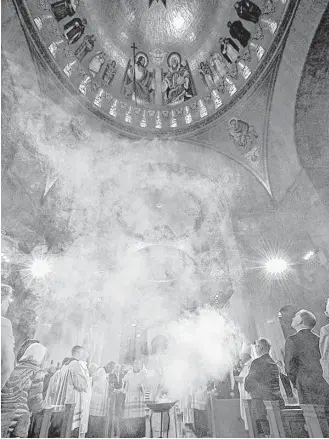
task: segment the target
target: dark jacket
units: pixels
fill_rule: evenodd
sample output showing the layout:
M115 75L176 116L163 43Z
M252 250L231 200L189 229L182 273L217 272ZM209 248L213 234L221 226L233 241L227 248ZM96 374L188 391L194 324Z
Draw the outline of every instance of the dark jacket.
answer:
M249 373L245 380L245 390L251 395L251 406L252 416L257 420L267 419L267 415L265 406L263 402L265 400L279 400L283 405L283 400L280 392L279 377L279 368L269 354L265 354L251 362Z
M305 404L317 404L329 406L329 386L323 377L323 373L320 361L321 356L319 346L319 337L308 329L303 329L287 338L285 349L285 368L288 376L293 385L297 389L300 403Z
M251 398L258 398L264 400L278 400L282 399L280 392L279 377L279 368L269 354L264 354L252 362L248 375L245 380L245 390L250 393Z
M118 379L115 373L110 374L109 377L109 383L114 389L118 390L122 389L123 385L122 380L124 376L120 371L119 377Z

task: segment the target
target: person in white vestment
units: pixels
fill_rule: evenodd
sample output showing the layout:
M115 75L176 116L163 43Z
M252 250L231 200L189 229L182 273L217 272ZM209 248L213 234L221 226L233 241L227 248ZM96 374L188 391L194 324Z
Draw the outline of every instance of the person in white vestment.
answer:
M103 366L99 366L93 363L89 364L89 372L91 377L92 383L92 390L89 414L88 437L95 437L99 438L104 437L105 429L105 420L107 404L108 392L108 382L107 382L105 369Z
M323 371L323 377L327 382L329 385L329 324L323 326L320 331L320 340L319 344L321 356L320 360ZM325 315L329 318L329 298L327 299Z
M123 437L145 437L145 424L146 408L144 396L144 390L147 382L147 378L145 370L141 368L141 363L138 361L134 361L133 369L128 372L123 379L123 387L125 395L125 400L123 420L121 433Z
M248 426L246 414L244 405L243 400L251 399L250 395L245 389L244 382L245 384L245 378L248 376L251 364L253 360L252 355L255 359L255 355L252 351L252 347L244 346L242 350L241 357L241 361L243 365L242 369L238 377L234 377L238 383L239 392L240 396L240 411L241 417L244 422L245 426L245 430L249 431L248 430Z
M59 376L55 377L56 373L54 376L54 381L58 379L57 389L54 394L52 391L53 387L52 381L49 386L51 388L47 394L47 396L54 406L75 403L75 407L72 426L72 437L84 437L88 428L89 411L91 396L91 381L86 362L84 361L85 355L83 346L74 346L72 349L72 358L68 359L61 369Z
M9 307L10 301L12 294L12 288L7 285L1 284L1 389L3 388L6 382L9 378L13 370L14 370L15 362L14 348L15 342L12 329L12 325L9 319L3 316L5 316Z

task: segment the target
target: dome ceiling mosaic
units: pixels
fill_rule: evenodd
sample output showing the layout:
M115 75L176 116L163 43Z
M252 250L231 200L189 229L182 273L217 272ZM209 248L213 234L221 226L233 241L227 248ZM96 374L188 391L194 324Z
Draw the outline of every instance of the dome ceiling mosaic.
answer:
M288 0L109 0L15 0L34 43L53 72L65 87L91 110L104 120L108 121L117 131L136 136L159 136L182 135L198 129L217 118L232 106L251 86L266 68L282 38L288 20L290 4Z

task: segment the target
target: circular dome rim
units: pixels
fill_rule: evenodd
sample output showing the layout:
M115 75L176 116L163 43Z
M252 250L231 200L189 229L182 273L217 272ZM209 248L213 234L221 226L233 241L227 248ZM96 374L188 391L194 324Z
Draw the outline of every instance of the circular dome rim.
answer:
M88 110L96 119L106 123L107 126L117 134L136 139L150 139L159 138L163 139L178 138L186 138L207 130L215 124L240 101L247 98L261 81L260 80L265 76L283 45L299 2L289 1L281 22L279 27L269 48L265 54L259 66L248 82L227 102L208 116L203 119L195 121L189 125L168 129L144 128L128 124L123 121L114 118L97 108L88 100L79 93L65 76L60 71L56 63L47 49L41 37L34 26L32 17L24 0L13 0L17 6L21 20L26 26L33 43L42 57L42 60L55 77L59 87L63 90L68 91L72 97L76 100L79 105ZM145 111L148 107L138 107Z

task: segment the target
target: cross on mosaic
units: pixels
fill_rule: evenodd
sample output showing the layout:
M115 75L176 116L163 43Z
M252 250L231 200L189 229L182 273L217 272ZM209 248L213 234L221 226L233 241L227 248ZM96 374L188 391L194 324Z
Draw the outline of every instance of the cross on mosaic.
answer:
M166 7L166 4L167 0L161 0L162 4ZM152 3L153 5L154 0L149 0L149 7L151 7ZM158 4L159 1L160 0L156 0Z

